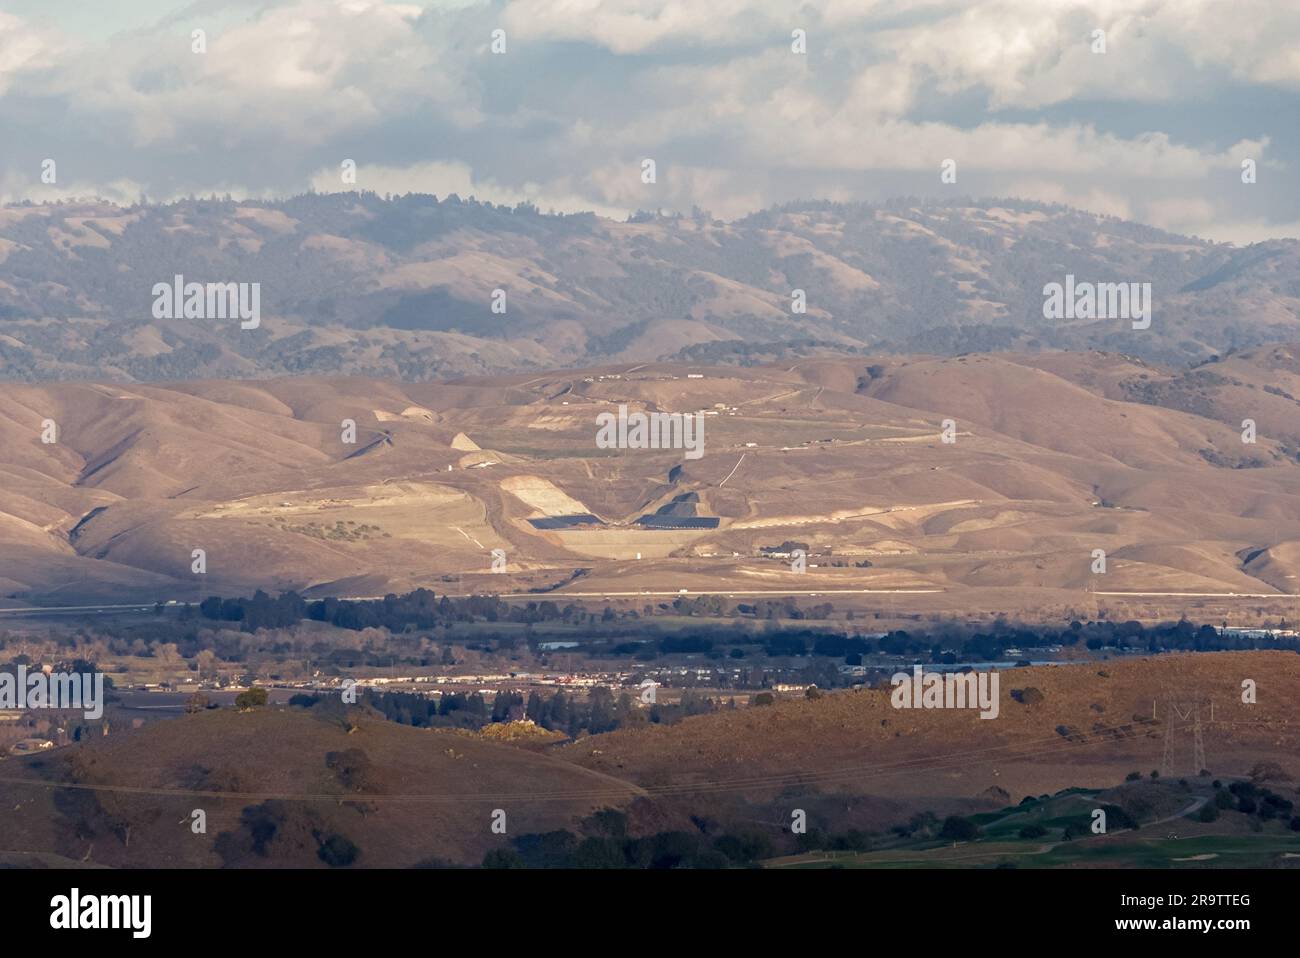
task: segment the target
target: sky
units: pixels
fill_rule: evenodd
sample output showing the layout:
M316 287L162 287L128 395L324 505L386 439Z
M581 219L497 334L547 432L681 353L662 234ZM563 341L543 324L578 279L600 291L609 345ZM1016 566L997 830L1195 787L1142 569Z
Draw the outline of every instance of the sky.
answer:
M1063 203L1196 236L1241 244L1300 234L1300 4L1290 0L926 0L787 2L775 0L194 0L0 0L0 202L99 197L123 203L216 193L265 198L352 189L431 193L622 217L636 210L707 210L724 219L798 199L881 200L896 197L1017 197ZM344 160L356 163L355 185L343 178ZM1255 183L1242 182L1246 160L1254 161ZM504 52L493 52L493 31L504 31ZM654 160L654 182L643 176L645 160Z

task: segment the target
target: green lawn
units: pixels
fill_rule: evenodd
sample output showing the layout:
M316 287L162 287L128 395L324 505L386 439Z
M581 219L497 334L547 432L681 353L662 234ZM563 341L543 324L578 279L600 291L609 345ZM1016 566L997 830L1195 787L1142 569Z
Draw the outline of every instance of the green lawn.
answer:
M969 817L982 831L977 841L956 845L932 838L897 841L865 853L817 853L773 861L775 867L814 868L985 868L1010 865L1022 868L1084 867L1155 868L1266 868L1292 864L1282 856L1291 853L1300 861L1300 833L1288 829L1283 821L1270 822L1262 832L1209 834L1176 839L1166 837L1179 831L1179 819L1149 823L1145 829L1120 831L1103 838L1090 835L1091 817L1086 799L1101 794L1098 789L1070 788L1047 798ZM1019 838L1019 831L1031 822L1047 829L1047 834L1036 838ZM1080 838L1065 842L1063 833L1067 826Z

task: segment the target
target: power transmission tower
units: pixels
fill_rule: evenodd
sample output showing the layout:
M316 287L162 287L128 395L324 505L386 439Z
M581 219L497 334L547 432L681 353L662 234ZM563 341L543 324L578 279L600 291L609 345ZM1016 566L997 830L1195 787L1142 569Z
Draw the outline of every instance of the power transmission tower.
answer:
M1174 712L1178 712L1178 707L1172 703L1167 703L1164 743L1160 769L1161 777L1166 778L1172 777L1172 763L1174 723L1170 720L1169 713L1171 707Z
M1201 717L1201 708L1198 704L1194 710L1194 723L1193 728L1194 742L1193 746L1194 758L1194 774L1199 775L1201 771L1208 768L1205 755Z
M1176 725L1169 712L1176 716L1181 728L1187 728L1189 721L1193 740L1193 775L1199 775L1202 769L1208 768L1205 752L1201 713L1204 703L1199 699L1191 704L1181 703L1169 696L1166 707L1166 726L1160 771L1161 777L1171 777L1174 773L1174 734Z

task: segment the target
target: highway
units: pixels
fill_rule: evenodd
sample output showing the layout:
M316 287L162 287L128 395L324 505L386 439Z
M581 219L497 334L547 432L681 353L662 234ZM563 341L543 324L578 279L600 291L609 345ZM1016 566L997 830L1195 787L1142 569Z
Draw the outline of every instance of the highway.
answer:
M665 591L638 590L632 591L603 591L581 592L560 591L493 594L502 600L519 599L535 600L553 598L621 598L654 597L707 596L744 597L817 596L842 594L867 595L911 594L928 594L943 593L944 589L827 589L805 590L778 589L758 590L728 590L702 591L682 589ZM383 596L350 596L342 598L348 601L371 601L384 598ZM465 598L494 593L479 593L447 594L448 598Z
M156 603L149 602L130 604L103 604L72 606L30 607L0 608L0 615L47 614L74 614L78 613L95 614L104 614L135 611L140 612L149 612L153 610Z
M496 593L501 600L592 599L681 597L688 596L759 597L857 595L911 595L940 594L948 591L941 588L891 589L832 589L828 588L799 590L782 588L760 590L686 590L567 591ZM127 612L152 612L157 602L125 604L100 604L65 606L0 608L0 616L42 615L111 614ZM1146 592L1095 591L1092 595L1119 597L1199 598L1273 599L1294 597L1287 593ZM339 597L346 601L376 601L384 599L383 595ZM469 598L493 593L473 592L469 593L439 593L450 598ZM185 600L159 600L165 608L178 608Z
M1292 594L1279 592L1269 593L1240 593L1230 592L1226 593L1204 592L1142 592L1096 591L1091 593L1095 595L1126 597L1175 597L1198 598L1204 597L1219 598L1279 598L1292 597Z

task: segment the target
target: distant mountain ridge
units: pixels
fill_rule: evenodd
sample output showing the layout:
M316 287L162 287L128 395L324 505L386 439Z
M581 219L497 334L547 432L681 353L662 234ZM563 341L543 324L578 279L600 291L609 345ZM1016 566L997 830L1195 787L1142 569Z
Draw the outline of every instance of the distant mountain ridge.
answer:
M421 381L463 375L664 359L747 364L829 351L957 354L972 351L1096 348L1178 365L1261 344L1300 339L1300 240L1269 241L1242 249L1060 206L1017 200L893 201L879 205L812 202L789 204L725 224L698 210L692 217L639 214L624 222L418 194L387 198L371 193L307 194L282 201L187 200L163 206L78 202L0 206L0 378L13 381L84 379L139 381L308 374L348 374ZM1044 320L1042 288L1069 275L1091 282L1151 282L1154 302L1153 328L1135 331L1125 320ZM180 275L197 283L260 283L262 322L251 330L226 319L155 319L151 289ZM801 289L807 311L794 310Z

